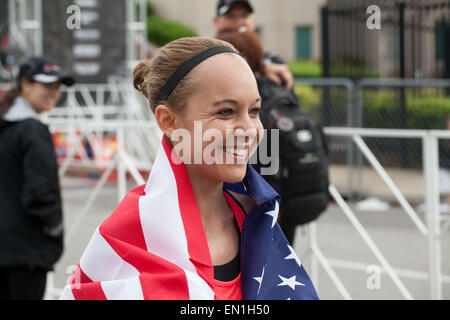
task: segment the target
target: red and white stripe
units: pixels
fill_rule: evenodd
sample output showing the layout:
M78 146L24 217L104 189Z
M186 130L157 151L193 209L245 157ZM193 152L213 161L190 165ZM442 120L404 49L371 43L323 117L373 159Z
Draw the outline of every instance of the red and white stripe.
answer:
M130 191L109 218L105 220L95 232L80 260L79 264L61 295L62 299L214 299L213 269L206 239L194 194L184 165L175 165L171 158L172 150L167 141L163 137L163 145L158 154L147 184Z

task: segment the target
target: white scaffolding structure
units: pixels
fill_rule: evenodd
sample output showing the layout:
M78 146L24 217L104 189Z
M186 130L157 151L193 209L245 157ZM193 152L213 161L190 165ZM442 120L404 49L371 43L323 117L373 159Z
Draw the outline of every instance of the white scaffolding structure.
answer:
M147 55L147 0L140 0L136 1L127 1L127 56L128 66L131 68L135 67L136 61L145 59Z
M43 25L42 12L43 14L42 0L8 0L8 27L11 46L19 50L27 55L43 55ZM127 36L126 40L127 52L126 58L128 67L132 68L138 60L146 59L147 53L147 0L142 0L134 1L122 0L126 2L126 32Z
M27 55L42 55L43 53L42 13L42 0L8 0L8 27L11 46L18 49L22 52L27 53Z

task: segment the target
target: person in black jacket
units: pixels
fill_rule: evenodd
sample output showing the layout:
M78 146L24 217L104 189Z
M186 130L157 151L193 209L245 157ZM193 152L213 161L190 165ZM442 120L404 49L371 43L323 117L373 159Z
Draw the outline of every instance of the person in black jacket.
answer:
M256 23L253 6L249 0L218 0L216 14L213 19L213 24L216 30L216 36L225 32L233 31L237 31L243 28L254 32L256 28ZM286 89L290 90L293 88L294 78L285 62L277 55L271 52L265 52L264 54L262 70L263 75L276 84L284 86Z
M42 299L45 289L47 272L51 270L63 252L63 232L62 209L55 151L51 135L47 126L39 121L38 115L42 112L52 109L60 98L60 84L71 85L75 82L72 77L61 73L61 68L46 57L31 57L20 66L17 87L5 93L1 100L0 137L0 218L0 300L19 299Z
M262 177L281 195L280 212L278 221L288 241L293 243L297 226L313 221L325 210L329 200L328 189L328 153L326 143L321 126L307 112L302 111L298 103L298 98L293 91L272 82L264 73L264 51L262 43L258 35L250 30L241 29L237 31L227 31L217 34L217 38L231 43L246 59L255 76L262 101L260 117L262 123L268 131L265 135L265 141L267 141L267 150L272 150L271 143L272 129L281 129L282 124L285 128L280 132L278 144L278 155L270 155L270 166L276 171ZM309 133L309 142L298 144L297 135L299 129ZM259 172L266 165L258 160L254 164L254 168ZM277 119L273 115L275 109L281 118ZM278 163L278 168L272 167L273 163Z

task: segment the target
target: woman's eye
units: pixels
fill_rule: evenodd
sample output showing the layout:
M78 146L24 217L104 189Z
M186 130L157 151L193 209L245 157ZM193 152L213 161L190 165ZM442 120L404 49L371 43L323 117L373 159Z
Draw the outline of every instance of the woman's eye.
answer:
M256 108L252 108L250 111L250 113L255 115L259 115L261 111L261 108L259 107L254 107Z
M233 112L233 110L231 109L225 109L218 111L218 113L216 114L223 116L228 116L232 114Z

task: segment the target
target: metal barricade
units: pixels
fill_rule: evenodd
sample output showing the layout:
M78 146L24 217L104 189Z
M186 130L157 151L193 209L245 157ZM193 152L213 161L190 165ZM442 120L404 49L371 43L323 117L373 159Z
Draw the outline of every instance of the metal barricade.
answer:
M105 84L79 84L72 87L62 88L62 97L59 103L58 107L46 113L41 117L44 122L63 120L67 122L70 126L70 122L87 121L101 123L108 121L128 121L140 123L145 123L149 121L154 121L154 117L148 106L148 102L143 99L130 84L121 82L112 82ZM145 162L151 161L151 156L159 146L159 139L158 141L159 130L152 127L149 132L143 130L141 126L137 126L136 130L130 131L126 141L129 153L141 159ZM85 135L86 139L92 146L94 138L102 139L105 133L101 126L97 126L97 130L93 130ZM68 139L79 142L79 134L74 130L64 132L68 137ZM78 152L83 163L89 163L87 156L82 154L77 149L73 148L67 152ZM63 162L61 170L65 170L67 164Z
M419 278L428 279L430 284L430 298L442 299L442 279L450 279L449 275L442 275L440 235L448 226L439 213L438 169L439 165L439 139L450 139L450 133L445 131L426 130L367 129L357 128L365 125L371 90L383 88L408 88L404 97L428 95L430 89L446 97L446 90L450 85L450 80L411 80L363 79L354 85L351 80L339 78L321 79L295 79L296 91L300 98L300 105L327 124L326 133L329 139L332 163L341 165L347 170L348 178L347 190L340 190L331 184L330 193L379 262L383 269L391 278L406 299L414 298L401 279L404 274L414 272L410 270L400 271L392 267L341 195L343 191L358 192L362 184L363 157L377 172L419 230L420 234L428 239L429 269L427 274L421 274ZM101 166L102 174L75 221L66 234L66 241L70 241L88 213L97 196L101 191L112 171L117 169L118 179L117 198L119 202L126 193L126 178L128 173L139 185L145 182L138 170L149 170L160 144L161 134L145 101L137 95L131 85L118 82L99 85L79 85L63 89L63 99L60 106L43 116L43 121L48 124L53 132L61 132L71 137L73 143L59 169L60 176L64 176L69 167L77 161L84 166ZM399 189L387 173L385 159L379 153L379 149L367 140L390 139L405 140L405 138L413 138L421 141L419 149L426 181L425 196L427 210L425 222L418 216L406 196ZM333 267L345 267L352 263L357 266L359 262L351 261L344 263L325 257L318 243L317 232L321 221L308 225L312 269L311 276L314 282L318 283L317 272L319 264L323 267L344 298L350 299L351 295L334 271ZM94 144L95 138L110 134L115 136L117 147L110 161L100 164L84 156L81 147L84 141ZM48 292L56 297L59 291L55 288L50 273Z
M295 78L295 92L299 99L300 107L304 109L321 121L324 126L341 127L355 127L358 115L354 106L355 92L355 86L352 80L345 78ZM328 136L327 140L330 152L330 157L329 162L334 166L339 166L346 171L347 181L344 185L339 186L345 188L346 193L351 193L351 191L357 189L351 184L356 180L355 175L355 150L350 138L338 136Z
M447 119L450 114L450 80L440 79L409 79L365 78L356 82L355 86L353 106L354 121L352 127L365 128L395 129L426 130L440 130L445 129ZM421 168L422 156L422 145L419 140L406 140L401 138L387 139L380 137L371 137L367 143L379 160L384 166L402 168ZM353 199L362 196L359 187L362 183L362 169L364 165L364 156L359 152L355 152L349 164L354 164L352 169L353 175L349 183L350 188L349 193Z
M129 147L127 144L127 137L134 136L135 131L147 131L147 138L151 137L152 131L157 132L156 123L152 121L140 122L128 120L126 121L106 121L101 122L92 120L90 121L79 121L55 119L47 119L46 121L50 128L51 132L73 132L75 131L79 133L79 143L84 137L88 137L94 131L108 132L113 133L116 137L116 149L113 156L105 165L100 167L103 171L94 188L85 202L81 210L77 215L73 223L66 229L64 242L67 244L73 243L77 232L82 225L83 221L89 213L93 205L108 179L115 169L117 173L117 203L121 202L127 191L127 177L128 175L139 185L145 184L146 179L142 177L140 171L150 171L153 161L156 156L157 149L153 151L151 162L144 163L147 159L143 160L132 156L129 151ZM54 275L51 271L48 275L48 283L45 296L53 298L58 298L62 292L62 288L56 288L54 284ZM77 149L75 146L72 152L68 155L65 161L60 168L59 173L60 179L66 174L67 168L73 160ZM161 139L162 133L161 132L158 138Z
M442 286L443 278L450 279L450 275L443 275L441 268L442 259L441 244L441 229L444 221L439 213L439 192L438 187L439 183L438 170L439 166L438 139L450 139L450 132L434 130L364 129L360 128L334 128L330 127L325 129L327 136L340 136L351 137L359 149L395 196L401 206L428 242L428 257L429 271L425 278L429 280L430 286L430 299L442 299ZM372 138L370 137L397 138L403 139L410 138L421 139L423 146L423 167L425 179L425 199L426 209L425 222L420 218L362 138ZM381 251L360 222L348 204L339 193L335 186L330 185L329 190L331 195L377 259L383 269L390 277L405 299L413 299L412 295L400 278L398 272L389 263ZM323 267L341 294L346 299L351 299L351 295L335 272L330 261L325 256L320 249L317 240L316 233L321 221L309 224L309 250L312 258L311 265L312 280L318 285L317 269L319 264ZM354 261L345 261L349 263L334 264L339 267L346 267L350 264L362 265ZM414 271L406 270L403 275L407 272L414 273Z

